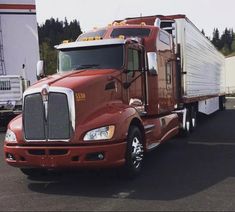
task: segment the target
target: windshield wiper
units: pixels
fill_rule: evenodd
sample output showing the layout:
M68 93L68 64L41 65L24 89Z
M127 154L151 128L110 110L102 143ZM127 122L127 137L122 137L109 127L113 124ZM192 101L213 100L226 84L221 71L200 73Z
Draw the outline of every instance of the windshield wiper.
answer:
M76 66L73 70L77 70L91 68L95 68L101 66L98 64L84 64Z

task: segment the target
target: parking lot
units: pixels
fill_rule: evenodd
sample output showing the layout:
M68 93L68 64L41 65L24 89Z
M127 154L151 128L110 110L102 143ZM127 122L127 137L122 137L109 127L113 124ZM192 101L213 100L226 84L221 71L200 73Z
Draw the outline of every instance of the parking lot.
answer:
M8 166L4 161L3 147L4 133L0 134L1 147L0 152L0 210L3 211L15 210L20 211L70 211L117 211L121 210L130 211L149 211L153 210L168 211L193 211L197 210L210 211L235 211L235 147L235 99L228 99L225 111L218 112L206 118L202 116L199 121L198 128L189 136L185 138L179 137L173 139L160 146L159 148L147 155L143 172L139 177L133 180L125 180L118 177L115 170L95 171L69 171L42 176L36 179L28 178L21 173L18 169Z

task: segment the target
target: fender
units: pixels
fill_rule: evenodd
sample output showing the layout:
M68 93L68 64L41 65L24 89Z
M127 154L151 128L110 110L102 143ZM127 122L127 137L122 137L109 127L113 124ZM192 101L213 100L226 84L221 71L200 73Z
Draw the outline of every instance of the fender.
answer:
M75 140L79 141L84 143L83 138L87 132L93 129L99 128L104 126L115 125L115 130L113 138L108 142L110 143L114 143L118 142L125 141L127 136L129 127L133 119L138 119L142 124L142 121L138 113L135 108L128 106L130 105L125 105L118 103L111 103L101 108L92 114L90 114L88 118L82 123L78 124L76 127L76 131ZM98 143L96 142L91 142L94 143Z
M129 127L133 120L138 120L142 125L142 121L138 113L135 108L128 106L130 105L125 105L118 103L112 103L107 105L101 108L100 108L92 114L89 115L86 120L81 123L77 122L76 129L73 136L68 144L86 144L88 143L84 143L83 138L88 131L104 126L115 125L115 132L113 138L108 143L116 143L125 141L127 136ZM19 144L25 144L23 133L22 115L18 115L9 123L8 128L13 131L16 135L18 145ZM107 143L107 141L103 142L92 142L88 144L99 144L102 143L102 144Z
M13 119L12 119L8 125L8 129L9 129L15 133L17 139L17 143L22 143L24 142L23 135L23 129L22 118L22 114L21 114L17 116Z

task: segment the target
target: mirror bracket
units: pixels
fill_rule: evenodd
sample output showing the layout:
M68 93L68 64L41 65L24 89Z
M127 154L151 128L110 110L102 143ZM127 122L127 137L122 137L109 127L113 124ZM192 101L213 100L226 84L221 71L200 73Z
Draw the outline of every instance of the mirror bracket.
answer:
M44 66L44 61L43 60L39 60L37 63L37 68L36 73L38 81L39 80L45 77Z

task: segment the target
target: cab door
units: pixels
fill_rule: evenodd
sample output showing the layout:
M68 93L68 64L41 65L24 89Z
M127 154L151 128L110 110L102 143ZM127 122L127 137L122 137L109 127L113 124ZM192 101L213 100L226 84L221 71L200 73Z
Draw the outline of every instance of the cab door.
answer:
M127 96L129 105L131 105L135 107L140 113L144 111L144 106L145 102L144 93L144 65L143 51L140 49L133 46L128 48L127 49L126 78L126 82L131 84L127 90Z
M173 110L174 109L175 101L175 76L174 68L175 66L175 61L173 52L173 48L172 39L170 35L162 30L162 31L159 32L158 40L157 38L158 58L159 69L158 76L158 89L159 103L158 105L159 113L168 113L168 112Z

